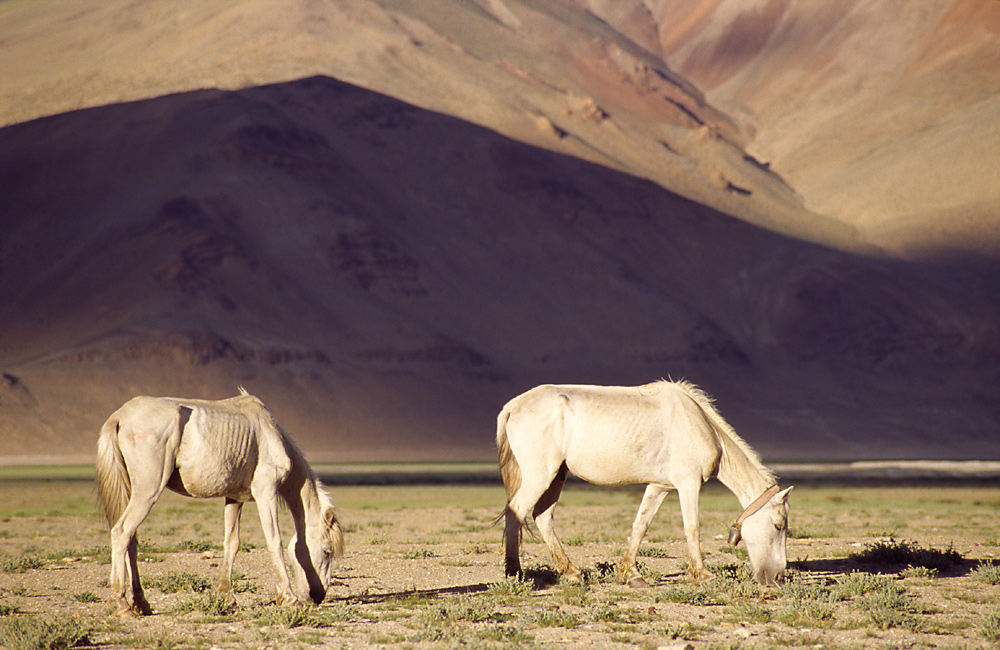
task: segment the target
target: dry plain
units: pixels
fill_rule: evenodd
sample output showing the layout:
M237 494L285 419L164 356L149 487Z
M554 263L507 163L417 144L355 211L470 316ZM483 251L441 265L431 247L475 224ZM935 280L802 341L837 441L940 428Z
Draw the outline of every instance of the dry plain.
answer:
M209 586L219 568L223 504L164 495L140 530L143 551L140 569L154 615L143 619L109 617L107 532L94 507L94 490L86 469L72 469L54 480L38 480L38 470L7 470L0 486L0 646L21 647L175 648L472 647L661 647L728 648L779 647L870 648L925 647L990 648L1000 643L1000 524L1000 488L993 484L797 484L792 500L789 579L779 588L759 589L742 572L746 554L726 549L723 536L738 507L734 497L714 481L702 493L703 552L717 579L698 586L683 580L683 536L676 499L668 498L651 528L640 562L653 587L633 591L606 578L605 569L618 555L642 491L638 488L600 489L570 483L557 510L557 528L573 560L590 571L586 586L559 584L551 574L546 551L538 538L527 537L524 550L531 581L504 581L499 529L492 524L503 503L503 489L497 484L426 484L334 485L328 488L347 530L347 553L339 562L327 600L319 607L281 608L271 605L273 578L253 504L244 510L244 550L237 559L238 587L235 604L214 598Z

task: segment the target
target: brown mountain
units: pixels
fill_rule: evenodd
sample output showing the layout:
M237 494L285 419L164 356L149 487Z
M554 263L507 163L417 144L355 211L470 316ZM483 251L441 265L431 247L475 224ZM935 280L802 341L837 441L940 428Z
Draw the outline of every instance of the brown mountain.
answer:
M0 456L89 459L100 422L119 404L137 393L225 398L240 384L261 396L315 459L485 458L491 454L495 413L516 393L540 382L640 383L666 376L689 378L717 396L721 412L768 457L995 457L999 455L1000 308L996 293L996 184L977 178L957 187L952 165L933 189L901 171L934 169L933 146L975 146L981 171L996 165L989 116L993 77L973 67L992 43L961 37L950 51L890 48L890 9L857 14L854 31L814 53L818 68L798 72L815 43L797 31L821 10L790 3L761 3L758 28L726 3L421 2L275 3L248 0L177 10L175 4L110 2L82 9L77 2L1 5L0 152ZM850 45L883 33L897 68L932 70L910 85L848 92L869 60ZM991 25L956 3L920 15L974 35ZM827 71L829 78L798 98L790 78ZM931 199L899 201L883 186L912 184ZM939 110L911 115L936 78ZM908 117L892 134L876 130L902 112ZM819 65L832 52L844 57L839 67ZM773 98L779 85L796 103Z

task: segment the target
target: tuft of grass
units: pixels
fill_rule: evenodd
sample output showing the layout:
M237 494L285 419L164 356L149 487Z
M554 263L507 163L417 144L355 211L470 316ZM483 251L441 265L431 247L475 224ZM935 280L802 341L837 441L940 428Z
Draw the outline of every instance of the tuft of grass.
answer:
M328 627L331 623L328 617L319 609L311 605L303 604L285 606L272 604L263 607L255 613L257 625L268 626L278 626L288 628L307 627L311 628Z
M490 584L488 587L488 593L495 596L516 597L527 596L534 590L534 582L526 577L511 576L502 581Z
M17 607L0 602L0 617L10 616L17 613L19 611Z
M557 609L539 612L536 616L535 623L540 627L557 627L569 629L577 628L583 624L579 617L574 614Z
M185 551L206 552L212 550L221 550L221 545L212 543L206 540L183 540L172 547L172 550L177 551Z
M840 578L832 591L833 595L839 600L846 600L872 593L900 593L906 590L893 579L889 577L857 572L853 572Z
M64 650L90 642L91 629L76 619L66 618L51 620L33 616L11 617L0 620L0 647L10 650Z
M71 597L73 601L84 603L96 602L100 602L100 597L96 595L89 591L84 591L72 595Z
M734 602L727 606L725 615L726 619L736 623L767 623L771 621L773 617L773 612L766 606L758 602L752 601L743 600Z
M213 585L211 580L190 572L179 571L172 571L164 575L151 577L146 579L147 586L158 589L165 593L190 592L203 593L212 589Z
M234 598L230 595L217 593L213 591L187 600L179 604L174 611L182 613L199 611L213 617L227 618L236 614L239 608Z
M705 606L715 604L719 604L705 588L685 585L679 585L667 589L655 597L655 602L668 602L699 606Z

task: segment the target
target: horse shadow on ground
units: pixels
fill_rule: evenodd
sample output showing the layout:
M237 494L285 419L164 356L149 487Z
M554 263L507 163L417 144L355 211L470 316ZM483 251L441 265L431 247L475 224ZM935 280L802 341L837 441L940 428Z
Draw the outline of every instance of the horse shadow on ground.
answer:
M368 592L330 599L332 601L356 604L374 604L416 598L433 598L443 596L463 595L486 592L491 588L491 583L474 584L425 589L412 589L393 592L375 593Z
M935 577L946 578L964 577L983 567L992 566L1000 567L1000 560L961 558L951 562L923 564L910 563L881 562L862 559L852 556L845 558L834 558L789 562L789 568L807 575L832 577L854 573L866 573L878 575L900 575L908 571L929 570Z

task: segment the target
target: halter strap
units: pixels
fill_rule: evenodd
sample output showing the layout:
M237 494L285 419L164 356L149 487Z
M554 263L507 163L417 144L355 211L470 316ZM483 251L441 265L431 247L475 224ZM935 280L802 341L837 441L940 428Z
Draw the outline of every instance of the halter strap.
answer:
M735 522L731 527L728 541L733 546L738 545L741 538L741 532L742 526L745 520L763 508L780 490L778 485L774 484L758 497L748 506L744 509Z

